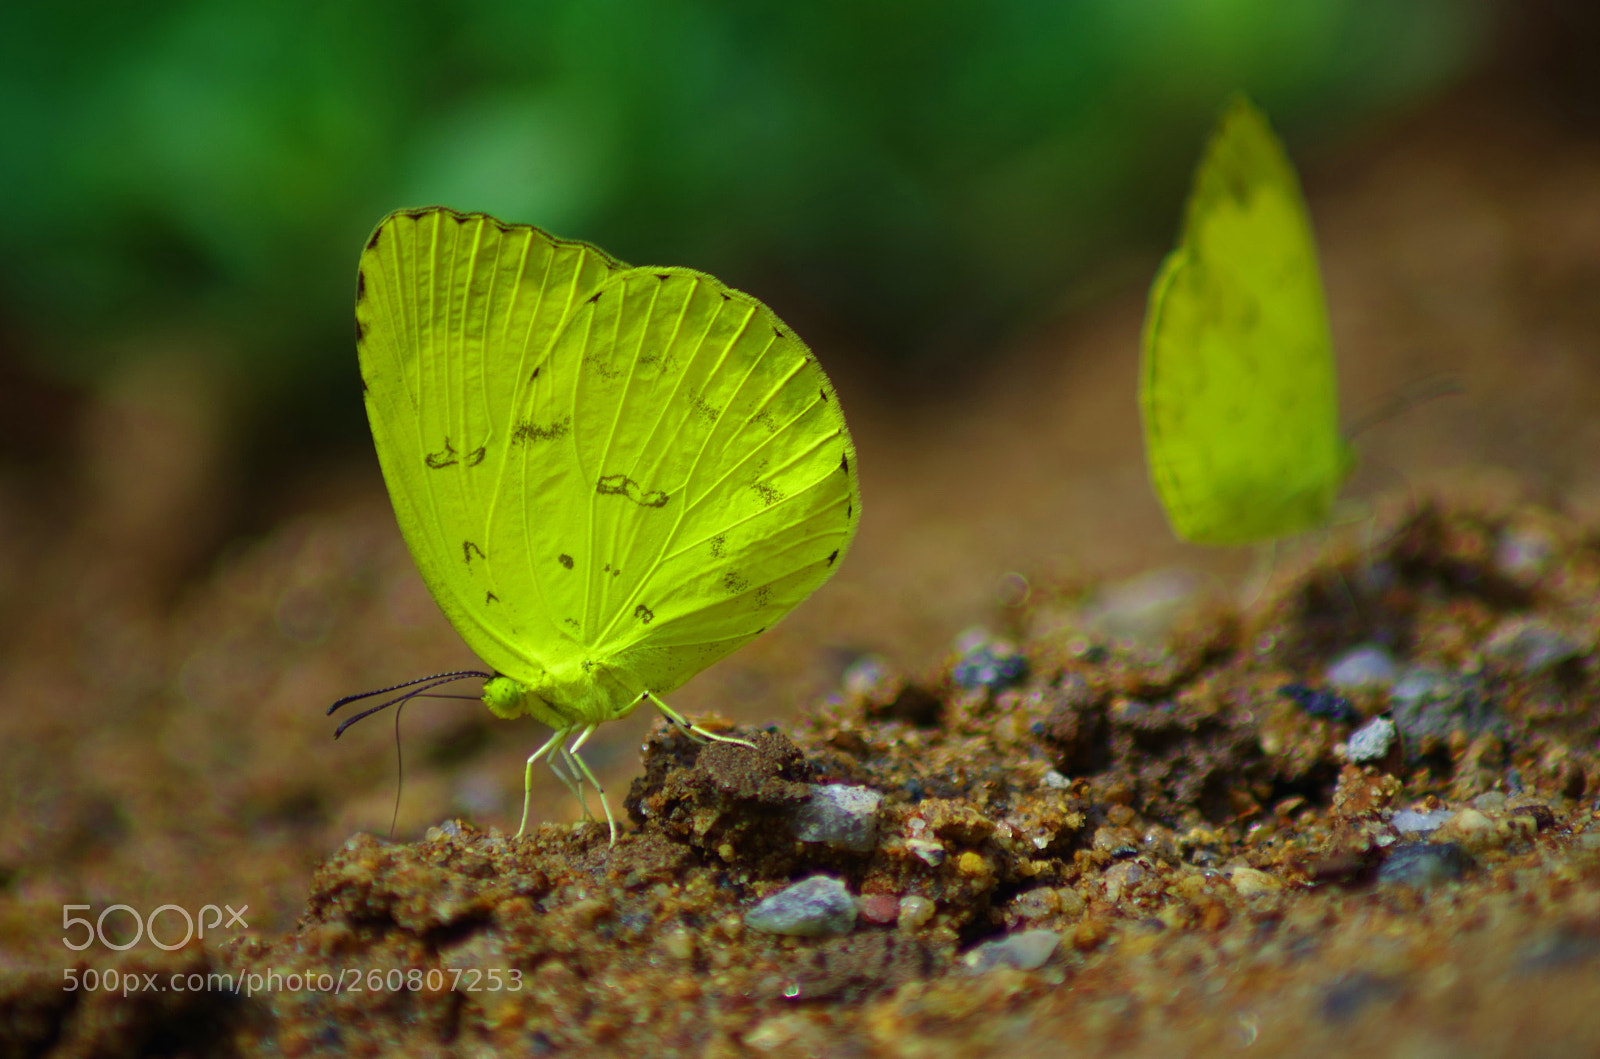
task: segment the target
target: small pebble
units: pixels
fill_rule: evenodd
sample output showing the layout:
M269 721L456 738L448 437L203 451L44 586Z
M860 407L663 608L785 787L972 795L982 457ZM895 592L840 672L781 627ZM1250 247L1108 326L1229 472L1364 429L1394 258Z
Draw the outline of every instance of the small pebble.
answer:
M901 910L901 899L894 894L882 893L862 895L858 903L861 918L870 923L885 925L894 923L899 917Z
M686 962L690 961L694 958L697 946L694 934L685 929L677 929L666 932L662 937L662 947L670 955L679 960Z
M1545 672L1584 653L1585 646L1566 631L1541 618L1520 616L1506 619L1492 632L1484 646L1485 656L1528 675Z
M878 810L883 794L868 787L831 784L810 786L811 798L796 807L791 817L791 826L796 837L805 842L818 842L837 848L861 852L870 852L877 844L879 825Z
M842 881L828 876L813 876L769 896L744 915L744 924L751 929L764 933L806 937L844 936L854 929L857 916L857 907L854 899Z
M847 694L870 697L891 687L896 682L896 676L890 663L880 655L868 654L852 662L846 669L840 683Z
M1348 700L1331 692L1316 689L1300 684L1286 684L1278 688L1278 693L1299 705L1304 711L1312 715L1343 723L1353 723L1359 719L1359 714Z
M920 927L930 921L936 910L936 903L929 898L917 895L908 895L900 899L898 921L900 925L912 928Z
M1028 890L1017 895L1010 904L1010 911L1022 919L1040 919L1055 913L1060 909L1059 896L1055 890L1041 887Z
M1495 548L1494 559L1496 567L1507 578L1525 587L1533 587L1549 568L1555 552L1555 545L1546 534L1536 529L1507 527L1500 536Z
M1443 740L1459 729L1472 737L1504 727L1500 710L1487 696L1481 683L1473 677L1458 677L1429 668L1418 667L1410 670L1390 691L1391 716L1405 741L1408 753L1422 751L1424 740L1433 739Z
M963 961L973 973L981 973L1000 965L1020 970L1035 970L1047 962L1060 943L1060 936L1056 931L1039 929L1020 932L1001 939L984 942L965 954Z
M1536 830L1543 831L1555 825L1555 815L1547 805L1532 803L1518 806L1511 810L1513 815L1525 816L1533 821Z
M1466 808L1454 814L1439 830L1440 835L1445 836L1466 850L1473 852L1503 844L1503 840L1497 841L1496 824L1487 816L1475 808Z
M1388 757L1399 734L1393 721L1385 717L1375 717L1352 733L1346 744L1347 754L1350 761L1357 764L1381 761Z
M1468 859L1461 847L1453 843L1411 843L1394 846L1379 871L1376 879L1380 886L1404 886L1423 889L1443 884L1460 878L1467 868Z
M1435 831L1454 815L1452 811L1443 809L1430 812L1421 812L1410 809L1403 809L1395 812L1388 823L1397 831L1406 834L1426 834Z
M1429 667L1417 666L1409 669L1399 678L1390 690L1390 700L1410 705L1431 699L1444 699L1452 693L1452 683L1449 675Z
M1281 881L1269 873L1246 867L1232 869L1228 879L1237 893L1245 896L1274 892L1282 889L1283 885Z
M961 689L997 692L1021 683L1026 679L1028 670L1026 658L1008 645L994 641L967 651L956 664L953 671L953 680Z
M1331 663L1326 673L1326 681L1340 690L1361 690L1385 687L1395 682L1398 672L1395 663L1387 651L1375 645L1363 645L1350 650Z
M1125 893L1143 882L1147 874L1144 868L1137 861L1129 860L1113 866L1106 871L1102 877L1107 899L1114 902L1119 900Z

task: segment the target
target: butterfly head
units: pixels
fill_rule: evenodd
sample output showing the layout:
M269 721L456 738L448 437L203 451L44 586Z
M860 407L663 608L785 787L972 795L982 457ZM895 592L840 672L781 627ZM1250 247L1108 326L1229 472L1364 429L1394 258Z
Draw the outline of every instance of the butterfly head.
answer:
M537 708L544 705L528 686L513 678L497 673L485 682L482 689L482 702L499 718L508 720L540 712Z

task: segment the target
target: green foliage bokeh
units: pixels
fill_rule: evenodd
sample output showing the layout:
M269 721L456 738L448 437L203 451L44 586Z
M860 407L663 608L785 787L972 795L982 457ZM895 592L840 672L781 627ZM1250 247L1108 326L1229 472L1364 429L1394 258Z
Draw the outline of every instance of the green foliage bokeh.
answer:
M94 0L0 5L0 246L0 309L23 326L36 358L61 377L91 380L107 368L116 336L171 325L222 330L237 370L268 394L351 373L349 309L355 259L365 233L391 207L437 203L486 211L599 243L625 260L695 265L736 283L769 273L864 336L867 345L905 357L981 348L1008 322L1035 314L1127 237L1169 233L1204 128L1233 89L1247 89L1287 128L1331 128L1440 85L1468 65L1486 34L1486 9L1456 0L1077 0L722 2L718 0L347 0L166 0L133 5Z

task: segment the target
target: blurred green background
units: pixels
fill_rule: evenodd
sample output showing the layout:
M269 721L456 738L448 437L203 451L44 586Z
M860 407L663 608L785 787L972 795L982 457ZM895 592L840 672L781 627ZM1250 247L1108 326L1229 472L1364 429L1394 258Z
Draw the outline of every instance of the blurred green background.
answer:
M983 2L627 0L170 0L129 4L99 0L14 1L0 8L0 323L5 375L72 389L96 384L156 347L183 346L215 369L233 440L281 453L362 435L349 313L357 251L376 219L394 207L436 203L481 210L598 243L627 261L698 266L757 293L804 330L812 323L907 382L978 362L1013 334L1118 273L1117 262L1149 263L1172 238L1181 198L1205 131L1226 96L1242 87L1267 108L1297 153L1423 98L1469 71L1488 46L1495 10L1466 0L987 0Z

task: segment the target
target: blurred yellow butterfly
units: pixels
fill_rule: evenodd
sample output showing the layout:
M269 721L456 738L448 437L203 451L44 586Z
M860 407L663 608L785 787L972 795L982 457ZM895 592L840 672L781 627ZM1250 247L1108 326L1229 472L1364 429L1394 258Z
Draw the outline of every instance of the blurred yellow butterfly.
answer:
M1339 433L1337 387L1327 314L1310 221L1293 168L1262 113L1241 96L1226 107L1197 171L1178 245L1166 259L1151 289L1144 330L1140 398L1150 476L1176 535L1206 544L1240 544L1292 535L1325 524L1338 491L1355 465L1353 453Z

